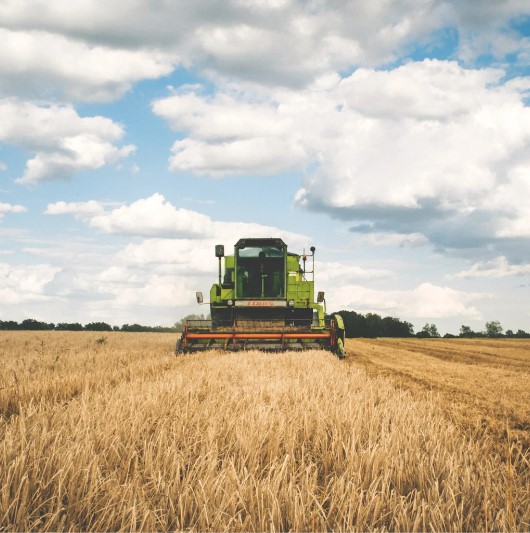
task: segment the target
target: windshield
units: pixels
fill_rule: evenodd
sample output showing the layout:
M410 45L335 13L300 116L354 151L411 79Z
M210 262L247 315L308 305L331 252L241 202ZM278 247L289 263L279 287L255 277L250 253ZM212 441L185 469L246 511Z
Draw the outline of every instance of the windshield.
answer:
M243 298L280 298L284 297L285 273L285 260L284 249L280 247L262 246L236 248L236 252L237 270L236 274L237 290L237 296Z

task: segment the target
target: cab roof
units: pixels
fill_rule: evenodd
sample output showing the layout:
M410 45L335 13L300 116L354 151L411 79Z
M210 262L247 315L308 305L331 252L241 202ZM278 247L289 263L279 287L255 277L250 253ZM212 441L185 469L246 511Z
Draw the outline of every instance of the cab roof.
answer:
M287 248L287 246L282 239L278 238L241 238L235 245L236 248L257 247L261 246L265 246L279 248Z

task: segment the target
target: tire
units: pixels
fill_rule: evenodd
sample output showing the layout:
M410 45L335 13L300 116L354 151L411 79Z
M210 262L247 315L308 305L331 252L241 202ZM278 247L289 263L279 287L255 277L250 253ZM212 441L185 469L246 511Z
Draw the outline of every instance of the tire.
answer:
M175 351L175 355L180 355L183 353L182 346L182 340L180 337L176 342Z
M336 353L339 359L344 359L346 356L343 339L342 338L338 338L337 342Z

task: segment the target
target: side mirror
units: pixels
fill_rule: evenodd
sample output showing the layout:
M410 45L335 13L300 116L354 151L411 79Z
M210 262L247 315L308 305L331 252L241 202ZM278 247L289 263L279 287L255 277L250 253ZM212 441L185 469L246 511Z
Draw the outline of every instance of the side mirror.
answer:
M198 304L202 304L203 302L203 296L202 292L196 292L196 299Z
M323 302L325 298L325 294L324 291L319 291L317 297L317 301L318 303L322 303Z
M215 256L219 258L224 257L224 245L216 245L215 248Z

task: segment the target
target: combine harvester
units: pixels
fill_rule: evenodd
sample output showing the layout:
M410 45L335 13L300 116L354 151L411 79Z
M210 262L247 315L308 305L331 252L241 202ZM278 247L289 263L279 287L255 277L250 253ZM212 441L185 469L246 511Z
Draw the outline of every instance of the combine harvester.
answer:
M243 238L235 244L233 255L224 256L224 245L215 246L215 254L219 261L219 280L210 290L210 320L188 320L176 347L176 354L215 349L226 350L254 349L274 351L285 350L322 349L334 352L339 358L344 358L344 328L342 317L336 314L329 318L325 318L325 301L323 292L318 292L316 302L314 296L314 257L315 247L311 247L311 270L306 270L307 256L289 252L285 243L280 238ZM198 304L205 303L201 292L196 292ZM224 257L224 272L222 263Z

